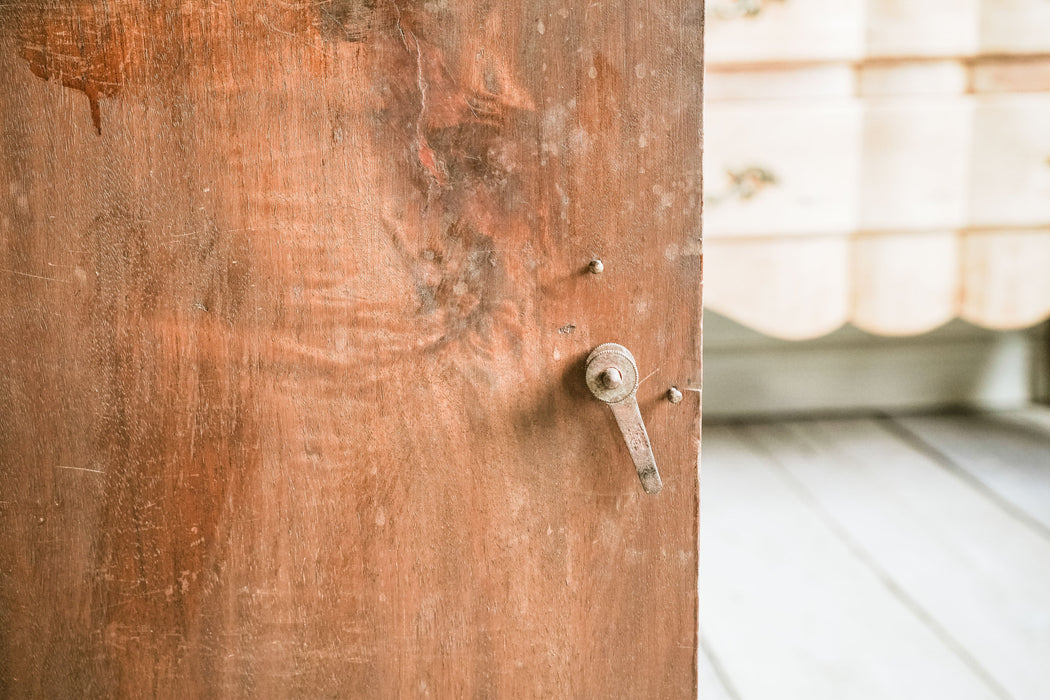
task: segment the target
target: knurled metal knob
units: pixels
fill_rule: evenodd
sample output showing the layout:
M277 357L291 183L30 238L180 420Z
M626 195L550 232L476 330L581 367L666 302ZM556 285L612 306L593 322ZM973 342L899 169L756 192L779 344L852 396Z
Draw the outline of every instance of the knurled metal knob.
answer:
M615 343L605 343L593 349L586 360L586 383L593 395L610 406L622 434L644 490L649 494L657 494L662 488L662 481L657 469L650 442L636 399L636 391L639 384L639 372L633 355L623 346Z

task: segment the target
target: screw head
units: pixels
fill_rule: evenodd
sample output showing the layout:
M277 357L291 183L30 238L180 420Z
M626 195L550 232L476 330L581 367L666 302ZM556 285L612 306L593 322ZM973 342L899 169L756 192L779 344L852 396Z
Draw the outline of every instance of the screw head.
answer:
M603 371L601 375L601 381L605 388L610 389L616 389L623 385L623 376L619 369L611 367Z
M667 392L667 398L672 404L676 404L680 403L683 399L683 393L676 387L672 386Z
M594 259L590 261L588 268L592 274L600 274L604 271L604 267L603 262L599 259Z

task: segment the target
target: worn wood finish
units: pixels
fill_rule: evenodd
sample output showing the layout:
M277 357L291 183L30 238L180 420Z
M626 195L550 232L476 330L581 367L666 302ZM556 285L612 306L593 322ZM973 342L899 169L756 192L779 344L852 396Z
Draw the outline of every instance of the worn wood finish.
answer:
M696 691L696 565L699 392L675 406L662 399L669 386L699 387L701 3L586 3L535 0L515 4L393 2L211 3L84 0L0 6L0 361L0 629L0 690L4 695L63 697L405 697L409 696L692 697ZM637 394L666 487L656 499L643 494L611 414L584 386L582 362L590 348L608 340L628 345L646 377ZM605 261L604 275L585 272L593 255Z

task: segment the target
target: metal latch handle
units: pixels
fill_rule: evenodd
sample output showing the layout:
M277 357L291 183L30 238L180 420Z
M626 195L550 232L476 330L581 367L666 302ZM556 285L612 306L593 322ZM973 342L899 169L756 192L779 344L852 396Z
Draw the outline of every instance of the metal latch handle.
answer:
M638 368L633 356L623 345L607 343L597 347L589 354L586 364L586 383L594 396L609 405L622 434L644 490L651 495L659 493L662 488L662 482L657 468L649 439L636 399L636 392L639 382Z

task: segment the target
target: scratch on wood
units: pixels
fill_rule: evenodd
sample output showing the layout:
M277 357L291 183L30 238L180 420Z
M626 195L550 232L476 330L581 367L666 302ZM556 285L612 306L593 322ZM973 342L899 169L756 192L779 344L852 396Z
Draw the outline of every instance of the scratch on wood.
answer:
M43 276L4 268L1 271L15 275L30 278L54 282L69 283L69 280L65 280Z
M78 471L95 473L100 474L104 474L105 472L101 470L80 467L70 466L57 465L56 468L59 469L71 470Z
M661 368L657 368L651 372L638 382L639 387L646 382L650 378L659 372Z

